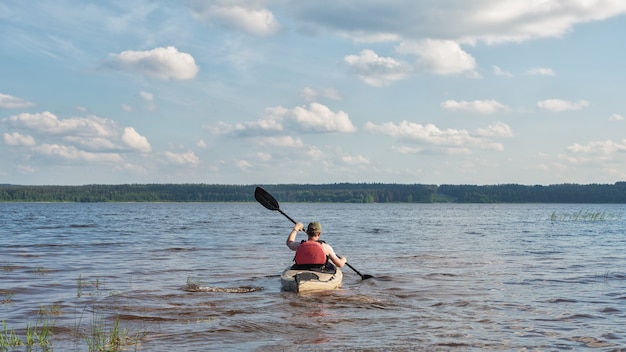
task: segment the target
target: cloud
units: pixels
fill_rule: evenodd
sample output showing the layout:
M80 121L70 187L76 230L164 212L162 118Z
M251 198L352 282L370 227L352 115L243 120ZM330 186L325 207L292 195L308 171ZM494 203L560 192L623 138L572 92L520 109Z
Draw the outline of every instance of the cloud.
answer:
M496 76L513 77L513 74L510 72L504 70L498 66L493 65L493 72Z
M506 124L501 122L497 122L494 124L490 125L486 128L480 128L475 131L476 136L489 137L501 137L506 138L513 137L513 133L511 127Z
M143 91L140 91L139 94L140 98L146 101L147 102L153 102L154 100L154 95L151 93Z
M135 152L146 153L151 152L151 147L146 137L142 136L132 127L122 127L112 120L95 116L60 119L49 111L35 114L23 113L0 120L8 130L15 130L11 133L5 133L4 138L5 143L12 146L28 146L40 154L73 160L98 161L114 161L121 160L119 153L131 153ZM41 141L39 145L35 141Z
M401 43L397 48L398 52L406 54L413 54L418 56L416 63L417 67L422 71L441 75L448 75L466 73L474 78L478 76L475 70L477 64L474 58L462 49L458 43L450 40L441 40L425 39L417 41L406 41Z
M351 72L355 74L360 79L367 84L373 86L383 86L407 78L410 71L410 67L389 57L381 57L371 50L362 50L359 55L349 55L344 57L344 61L349 67Z
M482 114L492 114L500 112L507 112L511 109L507 106L494 100L486 100L464 101L447 100L441 103L441 107L445 110L454 112L461 111L477 113Z
M280 106L266 109L264 116L259 120L233 124L229 124L224 122L220 122L215 126L209 129L214 133L220 135L243 136L256 136L269 135L273 136L281 133L287 129L286 125L301 132L330 133L336 132L347 133L356 131L356 127L352 123L347 113L342 111L334 112L324 105L317 103L312 103L307 106L299 106L292 109L288 109Z
M395 0L392 7L388 3L374 0L345 0L340 2L327 0L295 2L291 4L290 12L310 29L333 31L352 37L356 42L366 38L370 41L377 38L381 41L396 40L400 41L426 39L447 40L458 43L473 44L480 41L490 44L510 42L520 42L539 38L560 37L569 32L578 24L602 20L626 13L626 2L615 0L560 0L526 1L513 0L431 1Z
M361 166L370 164L370 161L366 158L360 155L345 155L340 157L341 161L346 164L348 165L355 166Z
M193 57L187 53L179 52L173 45L165 48L161 47L146 51L125 51L118 54L111 54L112 59L109 63L109 66L116 69L133 73L153 78L164 80L172 79L187 80L194 78L199 70Z
M236 167L243 171L247 171L249 169L253 167L248 161L244 160L235 160L234 163Z
M122 135L122 142L127 146L134 150L144 153L147 153L151 151L151 147L147 140L147 138L137 133L135 129L131 127L126 127Z
M200 164L200 159L191 151L187 151L189 152L181 153L165 152L164 154L167 160L171 163L180 166L186 166L195 167Z
M541 68L532 68L528 70L527 71L526 73L530 75L534 75L551 76L555 76L555 74L553 70L549 68L543 68L539 67Z
M567 152L558 155L559 159L571 165L599 165L603 167L612 163L621 165L623 157L618 157L618 155L626 153L626 138L620 142L616 142L611 140L601 141L594 141L584 144L575 143L567 147Z
M12 146L32 146L36 145L35 139L29 135L23 135L17 132L11 133L4 133L4 140L5 144Z
M579 154L596 155L609 155L613 154L617 152L626 152L626 139L619 143L615 142L611 140L603 141L596 141L583 145L576 143L568 147L567 150L573 153Z
M256 6L252 3L240 1L214 1L208 2L195 0L190 3L192 14L196 19L209 24L216 23L226 28L252 35L259 36L267 36L276 33L281 27L279 23L272 12L268 9Z
M485 129L479 129L474 133L464 130L450 129L442 130L431 124L424 125L406 121L398 123L389 122L379 125L369 122L366 123L365 129L371 132L384 135L411 142L415 142L434 147L441 147L441 150L462 150L468 152L473 148L501 151L504 150L502 144L491 141L488 137L511 137L512 133L509 126L503 123L498 123ZM412 147L403 147L396 149L401 152L414 151L421 151L424 149Z
M339 92L334 88L328 88L321 90L316 90L309 87L305 87L300 93L301 98L307 101L315 101L319 98L326 98L332 100L341 100L341 96Z
M259 145L266 145L282 147L293 148L301 148L304 144L300 138L294 138L290 136L276 136L272 137L262 137L258 139Z
M574 102L557 99L549 99L537 102L538 107L543 110L555 112L574 111L581 110L585 108L589 105L588 101L584 100L579 100Z
M622 121L624 120L624 116L620 114L614 113L609 118L610 121Z
M123 161L122 157L116 153L95 153L81 150L73 146L69 146L56 144L43 144L33 148L33 150L43 155L71 161L105 162L108 163L119 163Z
M5 94L0 93L0 109L20 109L29 108L35 106L35 104L20 98Z
M342 111L334 112L324 105L317 103L312 103L307 107L297 107L291 110L290 113L291 118L296 121L299 126L305 131L326 132L339 132L348 133L356 131L355 127L352 123L347 113Z

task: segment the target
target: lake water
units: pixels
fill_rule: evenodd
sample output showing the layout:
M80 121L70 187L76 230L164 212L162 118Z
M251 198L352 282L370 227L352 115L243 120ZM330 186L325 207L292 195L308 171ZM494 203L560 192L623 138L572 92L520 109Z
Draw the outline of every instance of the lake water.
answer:
M291 217L302 222L322 221L323 237L341 255L345 255L356 270L377 277L364 281L348 267L344 267L344 283L340 290L311 294L281 293L279 274L294 258L284 242L293 225L287 218L256 203L116 203L76 204L0 203L0 319L13 334L25 341L27 327L52 326L53 337L48 340L54 351L87 351L101 333L107 337L115 326L119 327L127 351L205 351L209 350L288 351L333 350L570 350L593 349L612 352L626 347L626 205L501 204L493 205L460 204L317 204L283 203L280 208Z

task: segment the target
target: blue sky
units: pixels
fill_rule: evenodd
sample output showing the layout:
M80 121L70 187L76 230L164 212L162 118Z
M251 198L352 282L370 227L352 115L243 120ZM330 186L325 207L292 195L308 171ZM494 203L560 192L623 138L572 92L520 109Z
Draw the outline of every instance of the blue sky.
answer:
M626 3L622 0L447 0L433 1L391 0L295 1L281 0L179 1L9 1L0 1L0 183L73 185L92 184L159 183L251 184L363 182L439 184L518 184L609 183L626 180L626 69L626 40Z

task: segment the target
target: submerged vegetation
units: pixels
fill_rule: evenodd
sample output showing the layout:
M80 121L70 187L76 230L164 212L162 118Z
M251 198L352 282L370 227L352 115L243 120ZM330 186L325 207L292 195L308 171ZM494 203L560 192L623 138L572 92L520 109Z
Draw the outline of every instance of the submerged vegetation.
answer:
M603 211L578 210L578 211L570 213L566 212L558 213L556 211L552 213L551 217L551 221L600 221L609 220L615 217Z
M260 185L275 196L279 201L296 202L388 203L425 203L444 202L467 203L626 203L626 182L618 182L614 184L590 184L586 185L570 184L550 185L546 186L538 185L530 186L514 184L490 185L431 185L417 184L343 183L310 185ZM123 185L44 186L0 185L0 202L255 202L253 195L256 185L169 184L129 184Z
M70 339L80 342L84 342L89 352L114 351L125 351L132 347L137 350L140 342L146 337L147 332L141 329L131 330L121 325L121 319L116 313L109 317L107 312L98 307L92 302L87 303L76 318L73 327L57 327L57 320L66 314L59 303L48 305L42 305L37 312L34 324L27 318L24 327L20 328L10 327L5 320L0 320L0 351L10 351L18 349L23 349L27 351L33 351L35 347L42 351L53 351L54 331L60 331L65 335L69 334ZM86 280L80 275L77 282L78 300L77 304L80 304L80 297L84 295L81 291L86 287L93 288L96 292L89 292L88 296L98 296L101 283L99 277L94 281ZM8 290L0 290L1 304L10 305L15 292ZM91 319L83 319L86 312L91 311ZM63 335L62 340L68 337Z

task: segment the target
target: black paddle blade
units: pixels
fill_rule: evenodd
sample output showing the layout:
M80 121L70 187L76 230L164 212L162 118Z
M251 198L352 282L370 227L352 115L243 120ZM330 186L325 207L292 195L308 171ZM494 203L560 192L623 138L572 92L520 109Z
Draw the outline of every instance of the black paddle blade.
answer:
M261 187L256 187L254 196L257 201L266 208L270 210L279 210L279 204L275 198Z
M362 276L362 280L366 280L372 278L374 278L374 276L366 274Z

